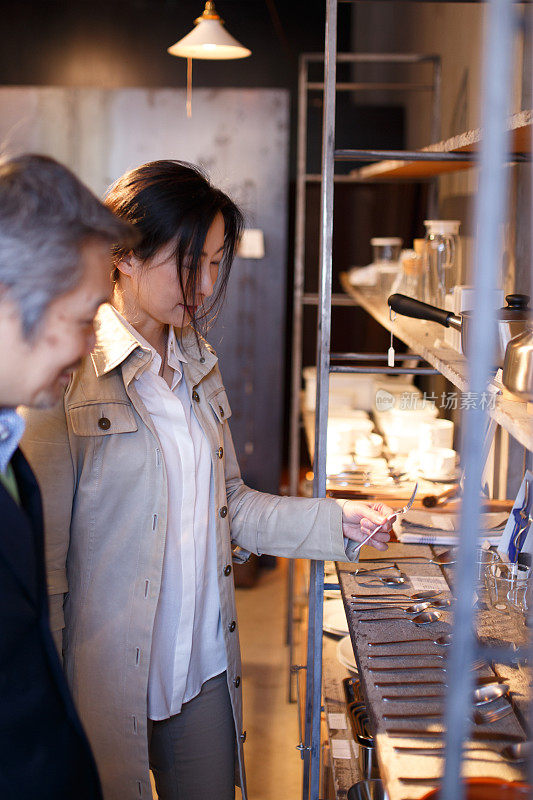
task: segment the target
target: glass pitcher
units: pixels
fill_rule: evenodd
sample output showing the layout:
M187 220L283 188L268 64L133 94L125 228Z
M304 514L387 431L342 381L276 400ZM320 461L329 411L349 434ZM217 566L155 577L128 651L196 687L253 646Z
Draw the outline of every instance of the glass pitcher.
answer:
M428 294L427 301L443 308L445 295L451 292L454 286L460 282L460 264L459 233L460 221L452 220L426 220L424 224L426 228L425 243L425 257L427 261Z

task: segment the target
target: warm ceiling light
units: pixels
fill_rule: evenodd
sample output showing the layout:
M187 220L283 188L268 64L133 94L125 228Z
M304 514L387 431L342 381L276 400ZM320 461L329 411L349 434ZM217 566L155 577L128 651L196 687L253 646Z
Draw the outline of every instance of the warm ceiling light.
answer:
M224 27L224 23L216 11L213 2L207 1L203 14L195 20L195 27L190 33L168 48L168 52L172 55L188 58L194 58L216 60L244 58L251 55L251 51L243 46L233 37L227 31Z
M223 21L217 13L213 2L207 1L202 15L195 20L195 28L188 34L166 50L169 54L187 59L187 116L192 117L192 59L223 60L244 58L251 55L251 51L243 46L225 30Z

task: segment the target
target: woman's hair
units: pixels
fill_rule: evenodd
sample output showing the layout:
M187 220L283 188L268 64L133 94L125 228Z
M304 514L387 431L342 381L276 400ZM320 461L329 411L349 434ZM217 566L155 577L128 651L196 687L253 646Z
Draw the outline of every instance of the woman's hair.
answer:
M140 241L132 250L117 244L113 251L115 265L131 252L142 261L150 259L162 247L172 241L176 242L176 268L181 290L192 306L196 306L197 291L199 283L201 254L207 233L217 213L222 213L225 228L223 252L215 292L208 305L192 321L195 328L201 323L207 328L210 312L215 310L226 289L231 266L243 227L243 213L226 194L211 185L206 175L195 165L173 160L160 160L145 164L124 174L109 189L104 202L115 214L131 223L140 234ZM115 280L119 277L115 268Z

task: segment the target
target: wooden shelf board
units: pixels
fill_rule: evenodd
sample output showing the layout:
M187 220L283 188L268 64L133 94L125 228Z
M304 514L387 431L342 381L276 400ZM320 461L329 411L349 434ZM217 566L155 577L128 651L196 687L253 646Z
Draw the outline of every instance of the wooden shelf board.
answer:
M356 289L349 282L346 274L341 274L341 283L346 292L352 297L375 319L389 331L393 328L394 335L406 344L414 352L422 356L456 387L462 392L468 391L468 367L466 358L444 343L443 338L445 328L435 323L423 322L398 315L392 324L389 315L389 308L384 298L375 291ZM494 407L488 406L488 412L493 419L527 449L533 450L533 415L529 413L527 403L513 399L506 391L501 395L496 396Z
M474 167L475 163L466 161L462 162L419 162L403 160L382 161L359 168L351 173L353 177L362 180L388 180L396 178L408 179L421 178L428 178L438 175L460 171ZM509 118L507 128L512 134L511 151L516 152L525 152L530 153L532 149L533 110L525 110L513 115ZM476 128L421 149L424 152L477 152L482 138L482 128Z

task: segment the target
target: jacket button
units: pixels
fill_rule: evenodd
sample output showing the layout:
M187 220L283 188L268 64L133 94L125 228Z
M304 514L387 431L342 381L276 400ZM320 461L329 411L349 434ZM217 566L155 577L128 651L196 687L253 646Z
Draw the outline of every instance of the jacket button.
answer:
M192 399L196 402L200 402L200 398L199 395L195 389L192 394Z
M201 356L199 360L201 364L205 363L205 357Z
M247 733L246 731L243 731L240 735L239 737L242 743L243 743L246 741Z
M231 573L231 569L232 571L231 565L226 565L224 569L224 574L225 576L229 576Z
M218 458L220 459L224 458L223 457L224 452L222 447L219 447L217 451L216 452Z
M228 511L227 506L222 506L219 511L219 514L221 518L225 518L227 515Z
M234 684L237 689L240 686L241 680L240 676L237 676L234 680Z
M98 421L98 425L100 429L105 430L109 430L111 426L111 422L110 421L107 417L103 416Z
M234 632L236 627L236 623L237 622L233 621L229 624L229 630L230 632Z
M223 418L224 416L224 409L219 404L219 412L221 417Z

